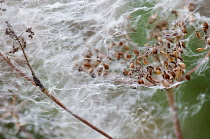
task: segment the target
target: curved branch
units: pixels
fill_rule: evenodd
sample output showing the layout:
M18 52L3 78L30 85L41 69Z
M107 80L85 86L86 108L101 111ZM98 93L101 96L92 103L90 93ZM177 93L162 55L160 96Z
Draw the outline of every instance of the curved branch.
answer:
M39 89L53 101L62 108L74 117L83 123L90 127L94 130L101 134L102 135L108 138L109 139L114 139L111 136L106 133L90 123L84 119L77 115L67 108L64 104L51 94L50 93L47 89L44 88L44 89L39 86L35 83L33 79L30 78L24 73L13 64L8 57L4 56L0 51L0 57L2 57L7 64L14 70L17 72L28 81L34 85L34 86L39 87Z

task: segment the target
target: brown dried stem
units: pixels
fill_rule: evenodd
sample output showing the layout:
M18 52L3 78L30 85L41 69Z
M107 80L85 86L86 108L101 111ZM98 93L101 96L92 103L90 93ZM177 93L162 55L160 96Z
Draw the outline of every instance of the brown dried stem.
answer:
M3 59L11 68L17 72L28 81L34 85L34 86L39 87L39 89L53 101L62 108L74 117L83 123L90 127L94 130L103 135L109 139L114 139L111 136L106 133L90 123L84 119L74 113L70 110L61 102L55 97L51 94L50 93L47 89L44 88L44 89L39 86L35 83L33 79L30 78L18 68L11 62L9 58L5 56L0 52L0 57L4 58Z
M174 89L170 88L165 90L167 91L166 92L168 100L169 106L170 104L171 111L173 118L173 123L175 127L175 131L176 139L182 139L182 134L180 125L179 120L177 113L177 110L176 110L174 97L173 90Z

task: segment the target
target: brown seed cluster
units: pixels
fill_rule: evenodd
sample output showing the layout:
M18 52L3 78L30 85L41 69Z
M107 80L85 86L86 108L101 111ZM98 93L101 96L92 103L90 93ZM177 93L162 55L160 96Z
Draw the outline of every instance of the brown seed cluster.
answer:
M188 23L193 21L186 18L182 20L176 20L171 24L164 20L156 22L156 18L160 19L156 13L150 17L148 22L154 27L148 39L148 43L142 47L132 44L128 35L121 36L118 40L114 42L110 42L110 45L108 49L111 54L108 56L102 53L98 50L94 49L86 51L83 57L81 64L77 64L78 70L88 73L93 77L102 75L106 75L113 72L110 68L110 63L114 61L122 64L122 75L127 77L129 84L132 78L133 83L149 87L154 86L162 86L168 88L181 81L185 72L186 68L182 55L185 50L187 46L185 42L185 37L188 33L187 28ZM201 39L205 40L208 45L210 45L210 37L207 36L208 30L208 23L204 22L203 25L203 31L205 35L203 38L197 30L196 32L196 36ZM181 15L175 10L170 13L175 14L176 17ZM183 79L190 80L190 75L185 75ZM197 51L203 50L206 48L198 48ZM153 41L152 46L149 41L149 40Z
M16 51L17 53L19 48L21 45L22 49L25 49L26 47L26 42L24 38L22 37L21 39L21 36L23 33L19 36L17 36L17 35L14 31L11 25L6 21L7 27L5 33L7 35L14 40L13 44L13 48L10 52L9 50L9 53L13 53L13 55ZM32 28L27 28L25 32L26 32L30 35L27 36L32 39L34 35L34 31L33 33ZM15 42L18 42L20 46L17 47L15 46Z
M84 54L83 56L83 60L81 62L76 64L77 68L79 72L83 72L82 71L87 73L91 75L91 77L95 78L97 76L101 76L101 75L105 76L106 75L108 70L109 70L109 64L104 61L108 61L112 60L111 58L103 54L97 49L92 50L88 49Z

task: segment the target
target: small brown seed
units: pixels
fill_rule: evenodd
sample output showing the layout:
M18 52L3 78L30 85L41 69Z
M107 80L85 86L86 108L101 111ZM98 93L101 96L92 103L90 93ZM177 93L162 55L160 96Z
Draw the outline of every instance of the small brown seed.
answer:
M143 60L143 64L147 65L149 63L145 57Z
M128 59L131 59L132 57L132 55L126 55L127 60Z
M144 84L144 81L141 79L140 78L137 82L140 84Z
M133 62L131 62L129 66L130 68L134 69L135 66Z
M198 31L196 31L196 36L201 39L203 39Z
M181 44L181 45L184 49L186 47L185 42L182 41Z
M125 50L129 50L129 45L125 45L124 48Z
M128 75L129 72L125 69L124 69L123 73L125 76Z
M161 71L160 70L156 70L153 72L157 75L160 75L161 73Z
M168 75L164 70L163 77L163 78L168 80L169 79L170 79L169 73Z
M207 33L208 27L208 23L204 22L203 25L203 29L205 33Z
M90 63L86 62L83 63L83 64L85 67L90 68L91 67Z
M156 47L153 47L152 49L152 53L155 54L157 54L158 51Z
M189 75L185 75L185 79L189 81L190 80L190 76Z
M203 48L197 48L196 51L202 51L206 49Z
M178 64L180 68L185 69L186 69L186 65L183 63L181 62Z
M103 64L105 69L108 70L109 69L109 65L107 64Z
M136 65L141 65L140 61L137 60L136 63Z
M139 55L139 51L134 49L133 52L135 55Z

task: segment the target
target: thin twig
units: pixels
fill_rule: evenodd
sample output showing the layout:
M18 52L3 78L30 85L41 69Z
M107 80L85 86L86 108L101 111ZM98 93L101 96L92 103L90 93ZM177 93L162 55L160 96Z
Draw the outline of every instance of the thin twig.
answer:
M53 101L74 117L83 123L90 127L94 130L103 135L109 139L114 139L111 136L106 133L90 123L84 119L74 113L70 110L61 102L51 94L50 93L47 89L44 88L44 89L39 86L30 78L24 73L13 64L8 57L4 56L0 51L0 55L9 66L17 72L28 81L37 87L39 87L39 89Z
M173 118L173 123L175 127L175 129L176 139L182 139L182 134L180 125L179 120L177 113L177 110L176 110L174 97L173 90L172 88L168 88L170 89L166 89L167 99L168 97L168 102L170 106Z
M27 64L33 76L33 73L35 76L34 72L31 67L28 59L26 55L23 47L19 39L18 42L20 46L22 51Z

